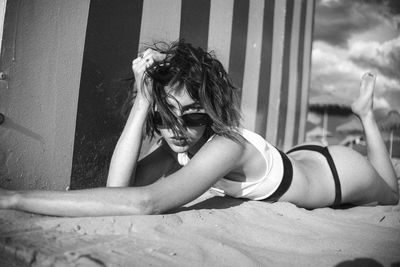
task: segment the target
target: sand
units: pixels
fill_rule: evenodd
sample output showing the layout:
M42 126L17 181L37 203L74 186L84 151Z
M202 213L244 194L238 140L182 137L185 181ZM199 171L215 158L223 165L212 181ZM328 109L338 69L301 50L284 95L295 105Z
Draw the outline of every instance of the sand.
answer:
M338 210L327 208L312 210L301 209L290 203L269 203L258 201L249 201L215 196L208 192L197 200L174 212L164 215L100 217L94 218L61 218L36 215L15 211L0 211L0 266L355 266L400 266L400 205L394 206L357 207Z
M393 206L372 206L335 209L328 208L307 210L288 203L270 203L259 201L252 201L216 196L207 191L201 197L179 209L164 215L67 218L44 216L9 210L0 210L0 266L178 266L370 266L400 266L400 204ZM393 160L396 171L400 175L400 160Z

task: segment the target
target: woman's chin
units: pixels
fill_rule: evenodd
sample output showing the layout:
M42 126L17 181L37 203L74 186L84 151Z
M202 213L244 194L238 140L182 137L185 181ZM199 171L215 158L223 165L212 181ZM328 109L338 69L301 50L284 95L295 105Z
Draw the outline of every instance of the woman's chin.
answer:
M189 146L187 145L183 146L173 145L174 144L170 145L171 150L172 150L176 153L183 153L188 151L189 150Z

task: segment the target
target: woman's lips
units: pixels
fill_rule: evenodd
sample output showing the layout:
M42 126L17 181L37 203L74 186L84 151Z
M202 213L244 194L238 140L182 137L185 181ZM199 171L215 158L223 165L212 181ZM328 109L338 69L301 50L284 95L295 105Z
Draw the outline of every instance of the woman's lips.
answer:
M173 144L177 146L186 146L188 142L189 141L185 138L178 137L174 137L172 138L171 139Z

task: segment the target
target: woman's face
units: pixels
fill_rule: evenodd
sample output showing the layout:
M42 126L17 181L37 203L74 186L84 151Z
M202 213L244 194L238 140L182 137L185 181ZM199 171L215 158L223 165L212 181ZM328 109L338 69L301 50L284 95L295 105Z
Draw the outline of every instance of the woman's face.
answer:
M186 126L187 132L183 135L177 135L170 129L159 129L161 135L165 140L174 152L179 153L188 152L203 136L207 126L205 125L192 127ZM166 91L176 99L174 100L167 101L174 106L174 112L176 116L181 116L187 114L200 112L198 111L203 109L198 103L190 97L185 87L178 88L165 87Z

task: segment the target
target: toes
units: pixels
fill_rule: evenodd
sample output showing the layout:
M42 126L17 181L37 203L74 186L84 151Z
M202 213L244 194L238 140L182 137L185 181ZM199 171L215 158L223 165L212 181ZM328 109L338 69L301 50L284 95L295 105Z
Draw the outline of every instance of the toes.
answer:
M368 85L374 84L375 82L376 76L372 73L369 72L365 73L362 77L362 82L366 83Z
M376 76L374 74L370 72L367 72L363 74L362 79L373 78Z
M353 111L356 115L362 116L366 116L372 112L373 100L373 93L375 85L376 75L373 74L368 72L363 75L361 80L360 89L360 94L359 96L352 105L351 107Z
M362 77L360 88L360 95L371 95L373 92L375 85L376 76L374 74L367 72Z

